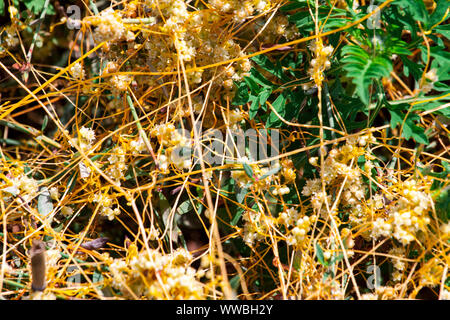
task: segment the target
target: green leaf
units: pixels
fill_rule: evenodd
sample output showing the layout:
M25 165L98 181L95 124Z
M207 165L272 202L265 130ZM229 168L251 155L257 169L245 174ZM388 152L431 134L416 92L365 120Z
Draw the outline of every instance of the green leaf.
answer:
M328 266L328 265L324 258L323 251L319 244L316 241L315 245L315 249L316 255L320 264L324 266Z
M435 28L435 30L436 32L441 34L448 39L450 39L450 24L445 24L447 25L440 25Z
M249 97L248 88L245 82L240 82L239 84L235 83L235 84L237 87L236 93L232 103L234 105L242 105L246 104L249 100Z
M238 274L236 275L232 278L231 278L229 282L232 289L236 291L239 287L240 283L240 275Z
M252 169L251 166L244 162L242 164L245 172L249 178L253 179L254 174Z
M397 0L397 4L404 8L407 12L408 11L414 20L417 20L426 24L428 23L429 17L423 0Z
M437 62L438 63L443 66L448 66L450 63L450 53L445 50L447 49L440 47L432 47L431 50L431 56L435 58Z
M401 61L402 59L404 71L405 76L409 76L410 73L416 80L420 79L422 75L422 71L418 63L413 62L407 58L405 57L400 56Z
M92 281L95 283L97 282L101 282L103 281L103 277L101 273L97 270L95 270L92 277Z
M268 80L260 73L258 71L256 68L252 68L250 71L251 76L253 81L257 82L257 83L263 87L273 88L274 86L274 84Z
M236 226L240 219L242 215L243 211L241 208L240 210L236 212L235 216L233 218L230 223L232 226Z
M438 194L435 199L435 204L436 210L438 217L444 221L446 224L450 219L450 188L448 185L447 187L443 189L438 191Z
M268 177L277 173L281 170L281 166L277 166L279 167L276 167L270 170L264 174L258 179L263 180Z
M191 211L193 208L191 201L188 199L180 204L177 209L177 213L181 215L182 215Z
M67 193L68 193L72 192L76 184L76 182L78 175L78 171L75 171L68 180L67 184L68 188L67 189Z
M238 202L239 203L243 203L244 200L246 195L248 192L248 188L244 187L237 187L236 198Z
M290 80L284 73L282 67L279 63L279 60L276 66L271 62L267 56L263 55L259 55L252 58L250 59L259 65L260 67L277 77L285 82L291 81Z
M42 126L41 127L41 131L43 132L47 126L48 122L48 117L46 114L43 120Z
M279 95L275 101L272 104L273 107L282 118L283 116L284 118L286 109L285 106L287 98L286 99L286 94L283 93ZM282 122L277 115L273 112L271 112L267 121L266 122L266 127L269 128L277 127L281 126Z
M417 126L414 122L420 120L420 118L417 114L410 112L405 121L405 116L400 109L402 105L399 105L394 108L388 108L391 115L391 119L390 124L391 128L393 129L404 122L403 126L402 135L406 140L413 138L417 143L426 144L430 143L427 136L426 137L425 130L421 127Z
M43 11L46 0L22 0L23 4L24 3L28 10L32 11L36 15L41 13ZM47 8L46 14L49 15L53 15L56 13L54 8L50 3Z
M257 96L251 96L250 101L252 102L249 109L249 117L251 121L256 115L259 109L259 97Z
M5 9L4 11L5 7L4 0L0 0L0 15L3 15L5 13Z
M446 12L448 15L449 1L447 0L438 0L436 4L436 7L433 13L431 14L429 24L429 28L439 23L443 20L445 20Z
M259 96L259 104L262 108L266 110L266 102L270 95L271 95L272 91L270 88L269 88L262 91Z
M251 76L245 76L244 79L244 81L247 85L252 93L259 93L260 89L260 88L256 80Z
M341 60L344 64L344 68L348 73L349 77L353 78L353 82L356 86L356 93L364 104L369 105L369 88L373 80L384 77L388 77L393 68L390 60L383 56L378 56L372 57L365 51L361 48L353 45L347 45L342 49L342 53L346 56Z

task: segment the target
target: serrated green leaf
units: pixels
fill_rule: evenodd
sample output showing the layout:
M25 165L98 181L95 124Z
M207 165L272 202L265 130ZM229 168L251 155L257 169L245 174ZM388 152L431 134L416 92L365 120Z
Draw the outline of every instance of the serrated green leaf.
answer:
M35 15L42 13L46 0L22 0L28 10L32 11ZM49 2L46 13L48 15L53 15L56 13L54 7Z
M397 4L404 8L405 10L409 12L414 20L417 20L426 24L428 23L429 17L429 16L424 3L423 0L397 0Z
M366 51L359 47L352 45L347 45L342 49L342 53L346 56L342 60L345 69L350 77L353 78L353 82L356 86L356 93L364 104L369 105L369 88L373 80L388 76L392 70L392 64L390 60L382 56L371 57Z
M429 144L428 138L425 133L425 130L421 127L417 126L414 122L419 120L420 118L418 115L410 112L405 121L405 116L399 109L399 105L394 109L389 109L391 116L390 126L393 129L397 127L397 125L403 125L402 136L407 140L413 138L417 142L423 144Z
M235 83L235 84L237 88L232 104L235 105L242 105L246 104L249 100L249 97L248 88L245 82L240 82L239 84Z

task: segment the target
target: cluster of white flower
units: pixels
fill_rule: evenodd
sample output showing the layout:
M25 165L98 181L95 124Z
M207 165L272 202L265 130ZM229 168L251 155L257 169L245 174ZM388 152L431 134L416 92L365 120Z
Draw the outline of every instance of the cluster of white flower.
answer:
M85 72L80 62L78 62L76 63L70 67L69 71L75 79L83 80L85 76Z
M276 186L274 190L272 191L273 195L285 195L290 193L290 188L286 186L282 187L280 187Z
M175 148L171 153L171 160L175 167L181 170L190 168L192 164L192 160L190 156L191 155L187 155L183 154L183 150L178 148Z
M109 81L111 84L114 92L119 93L127 90L128 87L133 79L133 77L128 75L120 74L119 75L115 75L111 77Z
M109 165L105 173L113 180L119 185L124 178L124 173L127 167L126 162L126 151L120 146L116 146L111 150L111 154L108 158L108 163Z
M167 123L163 124L158 124L153 127L150 133L152 136L157 138L159 142L162 146L168 146L172 144L173 146L172 140L172 136L177 134L175 133L176 129L173 123Z
M110 41L119 41L127 37L127 31L122 21L122 18L119 12L112 9L113 8L109 8L104 10L98 15L84 18L83 21L92 26L96 26L94 33L94 38L97 42Z
M434 68L430 70L425 74L425 79L427 79L426 83L422 85L422 88L421 88L424 93L427 93L433 89L434 85L434 83L438 81L437 70Z
M192 164L191 154L185 152L186 150L190 151L191 139L184 134L182 130L177 130L172 123L158 124L151 130L151 135L157 138L160 143L161 148L165 148L165 153L158 156L159 167L163 172L167 172L170 162L177 168L181 170L190 168Z
M244 170L235 170L231 171L231 177L232 177L239 187L244 187L251 183L252 181L250 177L248 177L248 176Z
M281 170L281 174L284 178L286 184L289 184L295 182L296 176L296 171L293 163L291 159L285 158L287 159L283 159L281 164L282 168Z
M404 181L402 187L398 191L398 199L395 204L389 207L389 215L385 219L379 218L374 221L374 227L372 233L372 237L376 239L381 236L392 236L404 245L408 244L412 241L416 239L416 236L419 231L426 231L426 227L431 221L427 215L431 205L431 200L430 196L426 191L427 187L427 183L424 178L421 182L412 179Z
M173 70L176 65L176 61L180 59L186 62L185 68L189 70L198 66L211 64L217 62L239 57L244 55L239 45L231 39L223 40L221 36L223 32L222 27L217 23L220 19L220 14L210 10L188 11L186 2L181 0L169 0L159 1L149 0L144 3L153 16L163 16L162 21L151 25L156 31L166 33L164 37L155 35L150 29L142 31L142 36L146 39L144 46L148 52L149 65L156 70L167 71ZM217 71L198 69L187 73L188 82L194 86L200 84L206 78L210 79L215 76L214 84L231 89L233 88L233 81L238 81L249 72L251 65L248 59L244 58L229 67L219 67ZM234 4L240 6L239 1Z
M115 259L110 266L110 270L113 277L112 283L114 287L122 291L126 297L130 297L131 293L127 290L127 286L133 294L139 298L156 299L200 299L204 298L204 289L202 283L197 280L197 275L195 270L189 266L192 258L189 252L183 249L179 249L169 254L162 254L158 250L150 249L150 251L144 251L132 257L128 257L125 261L121 259Z
M85 152L89 151L92 147L92 144L95 140L95 133L93 129L82 126L79 130L78 141L74 138L68 141L71 146L75 146L79 141L79 145L81 149Z
M16 28L13 26L9 26L5 28L5 32L6 36L4 40L6 43L7 47L14 47L18 45L19 44L19 40L17 37L16 32Z
M395 270L392 275L392 280L396 282L398 282L402 280L402 276L403 274L406 270L406 266L405 262L399 259L400 258L405 256L405 251L404 247L395 247L389 251L389 254L395 256L399 257L399 258L391 258L391 261Z
M316 215L309 216L302 214L293 208L288 208L279 214L278 218L274 218L258 211L245 211L243 215L243 219L245 222L243 232L243 239L250 247L257 241L265 239L269 234L269 228L277 225L281 227L280 230L284 230L285 241L288 245L301 248L306 243L307 235L317 218Z
M31 178L24 174L21 174L16 177L10 179L11 186L3 187L2 191L9 193L15 196L20 195L22 199L26 202L30 201L37 196L39 187L38 183L35 179ZM7 186L6 182L4 185Z
M277 13L277 14L269 23L263 31L260 36L260 41L269 44L273 44L277 43L279 37L283 37L287 40L292 40L298 37L299 33L297 28L294 24L289 24L288 18L285 16ZM260 29L261 27L260 25L264 25L266 21L264 19L261 24L255 24L255 28ZM254 31L259 31L258 29Z
M236 109L230 111L228 118L228 124L230 127L230 128L234 129L238 128L238 124L243 120L245 119L245 113L240 110L236 108Z
M239 170L235 170L231 171L231 177L234 179L238 186L243 187L247 186L248 185L253 182L252 178L248 176L248 175L243 168ZM260 170L258 166L254 164L250 164L250 162L247 156L242 156L237 162L243 165L245 164L248 165L252 168L253 172Z
M319 37L311 43L309 47L314 56L310 63L310 68L308 71L308 73L316 85L320 85L324 79L323 72L331 66L331 62L328 60L333 52L333 46L324 46L322 41Z
M305 242L307 235L315 221L317 217L316 215L309 216L301 214L299 211L293 208L288 208L279 214L277 220L277 224L284 225L288 231L286 237L286 244L294 246L302 246Z
M170 162L166 155L160 154L157 157L158 168L164 173L168 173L169 169Z
M262 12L267 9L271 7L270 0L269 2L262 0L247 0L243 1L233 0L209 0L209 4L215 9L223 13L233 13L233 20L238 23L242 23L243 22L254 14L258 12Z
M104 216L108 218L108 220L112 221L113 219L121 213L119 207L113 208L115 209L112 208L113 204L113 200L108 194L104 193L98 193L96 194L95 194L92 201L99 204L100 207L99 210L100 215Z
M360 156L365 155L365 147L368 141L374 142L374 138L370 135L367 136L361 136L354 139L348 139L346 144L339 148L332 149L324 161L324 171L322 175L324 180L326 189L332 188L336 188L340 189L342 183L346 178L342 191L342 196L340 200L340 204L355 207L359 206L364 197L366 189L362 179L361 170L358 168L356 159ZM327 213L324 207L325 199L331 204L332 199L330 195L323 192L322 189L321 178L307 180L302 190L303 196L311 196L311 202L314 209L318 211L325 217ZM314 157L309 159L311 164L319 168L318 157Z
M243 215L243 219L245 222L243 233L244 235L243 240L247 245L251 246L257 241L264 239L268 231L268 225L266 220L267 216L263 213L256 211L245 211Z
M63 206L61 209L61 214L66 217L69 217L73 215L73 209L71 207L67 206Z
M392 300L396 298L397 296L397 292L396 288L388 287L384 286L380 286L376 288L374 293L370 293L362 294L361 296L361 300Z
M130 142L130 149L133 154L139 154L145 151L146 150L146 146L142 137L140 137L136 140L134 140Z

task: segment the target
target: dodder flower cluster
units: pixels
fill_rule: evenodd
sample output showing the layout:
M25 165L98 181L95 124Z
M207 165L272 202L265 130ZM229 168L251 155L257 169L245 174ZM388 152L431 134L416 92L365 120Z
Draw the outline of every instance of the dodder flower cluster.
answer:
M133 256L128 256L127 259L116 259L111 263L110 268L113 278L113 286L121 291L129 297L135 296L139 298L154 299L203 299L204 295L203 285L197 279L196 271L189 266L192 259L190 253L183 249L179 249L169 254L163 254L157 250L152 249L149 251L144 251Z

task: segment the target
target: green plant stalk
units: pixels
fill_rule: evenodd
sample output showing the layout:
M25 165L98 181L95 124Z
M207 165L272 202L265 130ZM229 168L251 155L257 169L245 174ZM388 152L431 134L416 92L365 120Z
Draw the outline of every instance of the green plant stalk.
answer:
M3 125L9 128L28 134L32 136L37 140L39 140L57 148L61 148L62 147L59 143L44 135L43 134L39 135L39 131L33 128L27 128L24 126L4 120L0 120L0 125Z
M95 15L98 15L99 13L98 9L94 1L90 0L89 3L90 8L91 8Z
M382 88L382 87L379 80L376 80L376 82L378 90L378 99L377 104L374 111L373 112L370 116L368 123L368 128L372 127L373 123L374 122L376 117L379 113L383 105L387 102L383 93Z
M41 13L37 27L33 36L32 42L27 54L26 61L27 66L31 61L32 55L37 38L38 35L41 27L42 21L44 20L48 7L50 0L45 0L43 10ZM23 79L25 83L27 83L29 75L29 71L25 71L23 74Z
M130 108L130 110L135 121L139 132L141 137L144 141L153 159L156 166L158 167L158 166L154 152L149 140L143 129L132 100L128 92L127 93L126 98Z
M333 116L330 99L329 98L329 92L327 83L324 83L324 93L326 105L326 108L329 121L329 125L331 128L335 128L334 116ZM336 135L334 131L331 131L332 138L333 140L336 139Z

